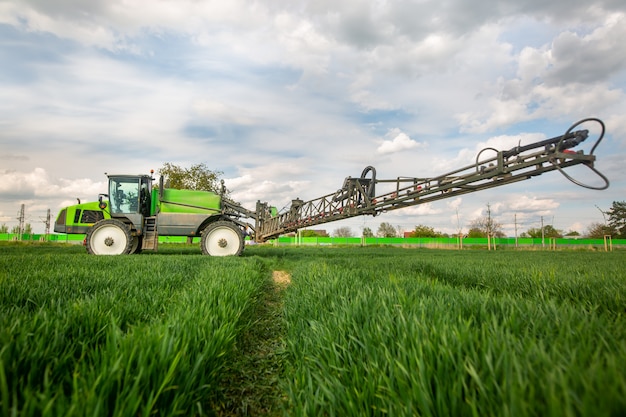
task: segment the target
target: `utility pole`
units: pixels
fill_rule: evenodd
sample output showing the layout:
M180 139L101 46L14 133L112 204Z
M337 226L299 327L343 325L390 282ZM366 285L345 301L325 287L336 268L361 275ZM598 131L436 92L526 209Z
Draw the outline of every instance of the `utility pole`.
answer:
M546 247L546 238L543 233L543 216L541 216L541 247L544 248Z
M607 221L606 220L605 212L601 209L600 208L599 206L595 205L594 205L601 213L603 217L605 225L606 225Z
M514 220L515 236L515 246L517 249L518 245L518 236L517 219L517 215L515 212L514 216Z
M458 237L459 244L458 245L459 249L462 249L463 247L463 239L462 232L460 224L459 214L458 211L458 207L454 210L456 210L457 223Z
M51 214L50 209L47 209L47 214L44 220L43 218L42 220L45 226L45 234L47 240L47 237L50 233L51 218Z
M608 227L607 220L605 214L606 213L602 210L596 204L595 206L601 213L603 217L604 221L604 227L603 234L607 234Z
M490 203L487 203L487 215L488 219L487 224L487 229L488 235L491 235L492 231L492 224L490 207Z
M491 239L492 227L491 214L490 207L490 203L487 203L487 214L488 218L487 223L487 232L488 246L488 250L491 250Z
M19 223L18 226L18 236L19 234L18 240L21 240L24 232L25 214L25 205L21 203L21 207L19 213L18 218L17 218Z

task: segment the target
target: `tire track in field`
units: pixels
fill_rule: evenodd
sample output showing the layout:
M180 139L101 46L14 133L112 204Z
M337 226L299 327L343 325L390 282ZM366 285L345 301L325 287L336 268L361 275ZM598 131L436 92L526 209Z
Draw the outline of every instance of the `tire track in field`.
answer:
M281 414L280 409L283 396L279 384L283 372L284 350L284 327L282 313L283 293L292 281L289 272L274 270L265 285L253 312L254 322L238 341L236 350L227 369L222 385L223 398L216 411L218 416L237 416L260 415L276 416Z

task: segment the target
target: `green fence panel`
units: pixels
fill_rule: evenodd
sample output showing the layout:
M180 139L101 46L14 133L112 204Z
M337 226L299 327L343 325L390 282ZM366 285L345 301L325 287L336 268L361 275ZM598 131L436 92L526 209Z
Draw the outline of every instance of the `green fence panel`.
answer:
M452 248L459 247L462 242L463 247L476 246L488 247L488 242L486 238L463 238L460 243L458 237L430 238L390 238L370 237L366 238L360 237L309 237L281 236L269 242L278 245L389 245L419 247L433 247ZM602 248L609 245L617 248L626 246L626 239L614 239L606 241L601 239L543 238L496 238L491 240L491 245L496 247L547 248L577 248L589 247ZM41 242L45 241L63 243L82 243L86 235L78 234L27 234L21 235L9 233L0 233L0 241ZM159 243L187 243L187 237L180 236L159 236ZM196 244L200 242L201 237L195 237L191 240Z
M427 247L458 247L460 243L458 237L438 238L384 238L374 237L362 238L352 237L348 238L338 237L308 237L282 236L272 242L275 244L282 245L391 245ZM491 240L491 245L496 247L529 247L548 248L552 246L561 247L578 247L582 246L599 247L604 247L606 242L602 239L587 239L547 238L543 239L539 238L496 238ZM462 246L482 246L486 247L490 244L486 238L462 238ZM614 247L626 246L626 239L613 239L611 243Z

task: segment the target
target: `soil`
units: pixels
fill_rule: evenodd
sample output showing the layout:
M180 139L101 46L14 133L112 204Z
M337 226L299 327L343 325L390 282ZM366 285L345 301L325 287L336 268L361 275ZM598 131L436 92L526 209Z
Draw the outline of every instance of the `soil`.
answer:
M289 273L285 271L274 270L272 274L273 274L273 279L274 283L282 289L283 288L287 286L291 283L291 277Z

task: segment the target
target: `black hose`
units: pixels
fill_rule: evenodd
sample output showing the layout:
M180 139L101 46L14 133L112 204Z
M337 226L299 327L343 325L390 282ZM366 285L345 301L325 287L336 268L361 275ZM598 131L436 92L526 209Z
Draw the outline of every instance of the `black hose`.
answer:
M376 172L376 169L372 166L368 166L363 169L361 176L361 179L366 179L366 175L371 171L372 175L370 183L367 190L367 194L369 198L373 198L375 195Z

